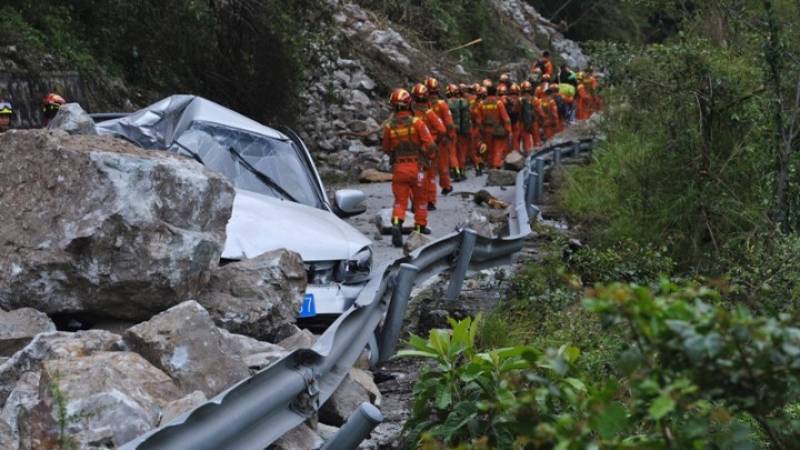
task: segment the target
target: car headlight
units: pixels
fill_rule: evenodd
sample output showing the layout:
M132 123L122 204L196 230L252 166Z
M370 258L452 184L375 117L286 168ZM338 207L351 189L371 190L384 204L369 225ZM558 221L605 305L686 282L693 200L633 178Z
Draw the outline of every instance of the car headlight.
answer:
M364 282L369 278L371 271L373 259L372 248L366 247L357 253L350 259L346 261L343 261L340 267L341 275L341 280L346 284L352 284Z
M332 261L324 261L320 262L315 262L306 264L308 284L315 285L327 285L333 283L335 281L336 262Z

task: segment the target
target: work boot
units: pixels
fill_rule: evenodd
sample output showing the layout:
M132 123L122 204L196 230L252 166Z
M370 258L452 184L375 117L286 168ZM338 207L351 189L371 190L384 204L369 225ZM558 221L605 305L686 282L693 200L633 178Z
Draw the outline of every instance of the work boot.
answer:
M430 202L429 202L427 206L427 210L430 211L435 211L437 209L435 204Z
M442 188L441 193L441 195L445 196L451 193L453 190L452 186L448 188Z
M398 222L395 222L392 227L391 233L392 235L392 245L399 248L403 246L402 233L402 223Z
M430 235L432 233L431 229L425 226L420 225L416 225L415 227L415 231L422 234L426 235Z

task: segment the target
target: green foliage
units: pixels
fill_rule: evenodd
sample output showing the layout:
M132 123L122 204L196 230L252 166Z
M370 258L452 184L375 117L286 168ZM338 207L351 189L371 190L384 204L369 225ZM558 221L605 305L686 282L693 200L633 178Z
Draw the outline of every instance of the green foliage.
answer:
M602 282L622 281L643 283L657 281L660 277L671 275L675 269L674 263L670 257L663 254L663 250L658 250L649 245L643 246L633 241L627 240L617 242L609 247L598 249L594 247L585 247L569 255L568 260L569 266L574 272L579 273L584 284L592 284Z
M433 330L427 340L415 336L401 356L421 358L431 361L416 384L414 413L407 426L411 444L425 448L503 449L668 448L757 448L761 437L773 448L788 448L800 438L800 425L795 410L800 398L800 330L788 315L775 318L755 316L741 308L731 310L721 306L717 291L695 285L681 286L664 282L655 290L635 285L614 284L594 290L585 302L587 312L598 317L605 325L626 331L629 343L606 362L611 368L608 373L580 370L581 351L570 343L544 352L536 345L508 347L478 353L475 344L477 321L451 322L452 330Z

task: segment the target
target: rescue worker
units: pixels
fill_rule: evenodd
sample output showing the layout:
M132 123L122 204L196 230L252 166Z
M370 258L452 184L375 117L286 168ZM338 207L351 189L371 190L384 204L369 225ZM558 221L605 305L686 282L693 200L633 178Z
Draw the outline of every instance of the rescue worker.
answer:
M448 103L442 99L438 79L429 76L426 80L425 85L428 90L428 94L430 106L438 115L445 126L448 132L436 143L439 148L438 165L439 185L441 188L441 194L446 195L452 192L452 185L449 172L450 162L450 155L456 152L456 129L452 117ZM431 196L435 207L436 199L435 184L434 191Z
M488 79L484 79L481 84L482 84L483 87L488 89L488 87L493 85L493 83L490 79L486 78Z
M544 51L541 58L535 62L533 66L532 71L539 68L543 76L546 75L552 78L554 75L554 68L550 58L550 54L549 51Z
M561 123L564 125L568 123L575 123L575 105L576 87L568 83L559 83L558 86L559 90L558 95L559 112L562 119Z
M543 76L541 68L534 66L531 72L531 74L529 78L532 84L536 84L537 85L542 82L542 78Z
M511 84L510 74L506 73L504 73L500 75L498 83L498 89L501 85L505 86L506 90L510 90Z
M538 116L536 112L536 105L534 97L532 95L532 84L525 80L520 86L521 95L520 96L520 136L523 153L526 155L530 154L534 148L541 145L541 138L539 130L539 123Z
M559 84L565 83L569 84L576 87L578 83L576 73L569 68L567 64L562 64L558 75L557 80Z
M470 149L469 147L468 159L472 162L475 169L476 176L482 175L483 171L484 157L486 153L486 144L483 142L481 133L482 127L479 109L482 101L486 99L486 88L476 83L473 87L476 92L476 97L470 102L471 123L472 127Z
M487 144L489 155L489 166L493 168L500 168L503 163L503 159L510 145L511 136L512 132L511 127L511 122L504 104L497 96L498 87L490 86L487 90L487 98L480 103L479 110L480 123L483 125L483 141Z
M553 138L558 131L560 119L557 104L555 98L558 88L553 85L547 91L545 95L540 101L536 109L538 115L542 124L543 131L545 139L549 141Z
M498 82L497 91L497 97L504 105L507 113L512 122L511 123L511 132L508 138L509 145L505 147L505 151L502 156L503 160L506 155L512 151L514 146L513 141L513 136L514 132L515 120L511 118L513 114L513 105L511 100L509 97L509 91L506 85Z
M545 96L550 83L550 75L542 75L542 81L537 87L535 91L535 97L540 99Z
M425 180L426 184L425 195L425 199L428 211L436 210L436 175L438 171L437 161L441 152L441 142L446 142L447 138L447 129L437 113L430 107L429 100L429 94L425 85L420 83L414 86L411 93L413 102L412 107L415 116L423 120L437 145L435 154L430 154L431 158L430 163L425 166Z
M519 85L515 83L511 83L508 94L506 98L506 108L512 123L512 148L509 150L520 151L521 147L521 143L520 142L522 129L521 114L520 89Z
M10 122L12 117L14 113L13 105L8 101L0 99L0 133L7 131L10 127Z
M584 80L585 78L585 84L589 92L591 99L591 107L589 113L590 118L593 113L601 111L603 108L603 104L602 99L599 94L598 87L599 84L597 79L594 75L593 69L591 67L586 70Z
M472 130L470 104L468 100L464 97L463 92L460 87L450 84L447 89L448 103L456 130L455 150L451 156L451 169L454 171L455 181L462 181L466 179L466 161L469 148L471 142L470 137Z
M579 83L576 89L575 109L576 113L576 120L580 121L590 119L592 106L592 98L587 87L584 72L578 72L577 77Z
M392 94L390 100L394 112L391 118L385 123L383 133L383 150L390 156L392 163L392 190L394 197L392 217L392 244L396 247L402 247L402 225L410 196L412 196L416 232L424 232L427 228L427 210L425 188L426 190L424 169L425 165L430 163L432 155L436 150L434 140L423 120L415 117L411 109L411 95L404 89L396 89Z
M54 93L49 93L43 98L42 103L42 111L44 119L44 124L46 127L49 123L56 115L61 106L65 104L66 102L63 97L58 94Z

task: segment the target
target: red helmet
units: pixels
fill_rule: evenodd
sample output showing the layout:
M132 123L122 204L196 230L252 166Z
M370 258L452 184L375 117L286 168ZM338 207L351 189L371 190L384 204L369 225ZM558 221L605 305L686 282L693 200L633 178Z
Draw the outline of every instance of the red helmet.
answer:
M487 87L492 86L493 82L489 79L484 79L482 82L482 86L485 87Z
M390 99L390 103L394 106L403 106L403 105L407 106L411 104L411 96L407 90L400 88L393 90Z
M530 93L532 90L532 84L528 81L523 81L520 85L519 87L522 93Z
M448 84L447 88L446 89L446 95L449 97L458 95L462 92L458 85L452 84Z
M482 99L487 97L488 93L487 88L483 86L481 86L477 92L478 93L478 97Z
M439 82L436 78L430 77L428 77L425 81L425 85L429 92L433 93L437 93L439 89Z
M412 89L411 95L413 95L414 99L419 101L423 101L427 100L428 94L428 90L426 86L421 83L417 83Z
M513 95L519 95L520 93L520 87L518 84L514 83L512 83L510 89L510 94Z
M54 93L50 93L44 97L42 101L42 112L45 118L48 120L52 119L57 113L61 106L66 103L63 97Z
M502 95L506 95L508 92L508 90L505 84L500 84L497 88L497 95L502 96Z

